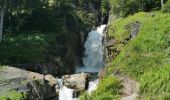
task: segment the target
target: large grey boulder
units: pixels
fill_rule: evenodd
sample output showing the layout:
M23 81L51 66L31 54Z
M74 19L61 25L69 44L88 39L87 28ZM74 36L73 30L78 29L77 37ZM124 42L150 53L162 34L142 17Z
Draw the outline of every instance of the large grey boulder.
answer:
M14 90L20 93L26 93L29 100L40 100L47 99L53 97L57 97L56 91L55 88L55 78L51 75L46 75L46 76L42 74L37 73L28 71L21 69L13 67L5 66L4 67L0 69L0 96L4 94L8 94L9 91Z
M79 90L77 91L82 91L87 89L89 80L89 77L90 75L86 73L80 73L80 74L66 75L62 77L63 81L63 85L69 88Z

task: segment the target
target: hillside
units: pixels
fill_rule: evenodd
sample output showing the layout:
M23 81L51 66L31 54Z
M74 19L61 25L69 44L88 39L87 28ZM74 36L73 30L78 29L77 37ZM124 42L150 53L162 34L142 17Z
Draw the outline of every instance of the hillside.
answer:
M119 75L123 75L135 80L140 84L139 99L146 100L154 99L155 100L170 100L170 92L169 88L170 86L169 82L170 78L170 44L170 23L168 23L170 20L170 14L167 14L159 12L155 12L147 13L141 12L126 18L122 18L112 21L108 27L107 34L112 37L116 40L116 45L115 43L112 50L116 50L121 52L112 60L111 65L106 68L105 76L101 82L97 90L90 96L91 100L110 100L117 99L121 97L121 89L124 87L121 87L121 81L115 76ZM138 23L140 26L139 31L136 37L128 39L132 33L132 27L134 23Z

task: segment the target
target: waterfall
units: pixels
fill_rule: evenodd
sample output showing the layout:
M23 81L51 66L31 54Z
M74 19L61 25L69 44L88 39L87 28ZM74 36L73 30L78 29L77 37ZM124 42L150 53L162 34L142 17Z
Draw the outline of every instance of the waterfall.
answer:
M73 95L74 89L70 89L65 86L61 87L61 88L59 92L59 100L76 100L76 98L73 98Z
M85 51L83 59L83 62L84 66L82 67L77 67L76 72L99 72L100 70L104 65L103 54L104 56L104 47L102 43L103 39L103 33L106 26L107 25L102 25L98 27L97 28L96 30L92 30L88 35L88 37L85 43L84 48L85 46Z
M99 72L100 70L104 65L104 57L103 59L104 51L104 47L102 43L103 41L103 33L106 26L107 25L102 25L96 28L98 29L95 30L91 30L93 31L89 32L87 39L84 45L85 49L84 57L82 58L84 66L82 67L78 67L77 66L76 73L85 72L91 72L91 73L95 72ZM62 80L57 81L59 82L60 86L59 96L59 100L78 100L77 98L73 98L74 89L70 89L64 86L62 86ZM97 78L96 80L92 81L89 82L89 86L87 92L89 93L91 92L97 88L98 80Z
M99 82L99 80L97 79L93 81L88 82L90 83L89 84L87 92L90 93L96 89Z
M62 79L58 79L57 81L60 87L59 96L59 100L78 100L75 98L73 98L73 95L74 89L70 89L65 86L63 86L63 85L62 81L63 83Z

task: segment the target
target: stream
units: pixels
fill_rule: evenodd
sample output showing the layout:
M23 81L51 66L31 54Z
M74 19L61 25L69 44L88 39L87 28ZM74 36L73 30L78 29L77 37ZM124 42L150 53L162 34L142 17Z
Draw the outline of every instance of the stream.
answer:
M76 70L76 73L86 72L87 73L97 73L103 68L104 64L104 46L102 42L103 42L103 34L106 27L106 25L102 25L98 27L97 26L96 30L92 30L92 31L88 33L88 36L86 41L84 45L85 49L84 56L82 59L83 61L83 65L85 66L78 66ZM60 84L59 99L60 100L80 100L77 98L73 98L73 95L74 89L67 88L66 86L63 86L62 81L62 79L59 79L58 82ZM96 89L99 82L99 79L95 79L91 81L90 80L88 87L87 92L90 93Z

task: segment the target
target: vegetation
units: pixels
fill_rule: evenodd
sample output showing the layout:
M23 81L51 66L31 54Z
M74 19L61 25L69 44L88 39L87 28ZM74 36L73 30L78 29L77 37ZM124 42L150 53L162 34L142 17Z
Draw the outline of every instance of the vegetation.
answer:
M24 98L24 94L22 94L18 92L14 91L11 91L2 95L0 95L0 100L26 100Z
M163 8L163 12L168 13L170 13L170 0L168 0L166 4L165 4Z
M99 85L96 91L92 92L92 93L90 96L88 93L84 93L80 98L80 100L111 100L115 99L113 100L118 100L120 99L118 93L119 95L119 92L121 88L120 81L119 81L113 76L109 76L105 78L104 78Z
M7 36L3 39L3 43L1 44L0 45L0 58L1 64L6 64L29 63L41 63L45 61L44 56L43 58L43 54L44 52L46 47L44 47L48 44L48 40L55 40L50 37L50 33L49 35L41 34L27 34L23 35L22 34L18 35L12 36Z
M102 23L104 18L109 15L114 16L114 20L111 21L108 27L107 32L109 36L114 38L116 42L112 48L112 50L121 51L119 55L112 61L112 65L107 68L106 75L101 81L97 90L89 94L86 93L81 96L81 100L107 100L120 99L121 82L112 75L113 73L117 71L136 80L140 83L140 94L139 98L159 100L166 100L170 99L170 82L169 84L170 76L170 22L170 0L1 0L0 3L0 65L33 64L39 64L44 65L57 66L57 73L61 74L63 71L69 74L70 70L75 70L72 67L77 60L73 61L75 57L80 57L81 45L79 42L84 40L86 36L85 32L90 30L93 27ZM15 100L22 100L22 95L14 90L5 95L0 96L0 100L10 99ZM131 38L131 30L128 26L134 23L139 24L139 32L135 38ZM70 69L60 68L62 66L66 66L66 64L71 67ZM1 65L0 70L2 69Z
M70 44L72 46L71 42L70 41L71 35L75 38L79 37L79 33L82 31L87 31L87 29L95 25L96 21L95 20L96 16L93 11L89 10L93 8L86 9L83 7L88 6L87 2L83 1L79 3L81 4L76 4L76 2L69 0L71 1L64 2L64 0L56 1L55 0L49 1L45 1L37 0L36 2L33 0L23 0L15 1L5 0L9 3L0 2L0 4L5 5L6 12L4 12L5 14L4 20L3 35L2 43L0 45L0 64L11 64L9 65L18 64L40 64L47 63L46 55L50 55L49 53L53 52L55 50L48 49L47 51L47 48L52 48L56 45L60 45L67 46L66 48L69 48ZM65 41L62 43L57 43L57 41L61 41L60 40L56 40L56 38L61 38L63 39L60 39ZM72 6L74 5L80 9L76 9ZM98 1L96 0L96 6ZM75 37L74 34L78 35ZM100 8L95 8L98 9Z
M110 13L117 17L127 17L129 15L134 14L141 11L149 12L150 11L157 10L161 9L161 2L164 3L168 0L102 0L101 3L102 1L101 8L102 12L108 12L110 9ZM162 2L163 1L165 2Z
M169 72L170 68L169 64L170 52L170 36L169 31L170 24L166 22L170 21L170 15L168 14L164 14L160 12L154 12L154 16L153 17L151 13L146 13L142 12L134 15L135 16L130 16L124 19L121 18L114 21L113 22L110 26L108 32L109 35L114 36L114 38L118 41L117 47L121 45L121 49L120 47L121 52L112 63L112 66L109 67L107 71L107 75L111 74L115 71L119 71L124 74L129 76L139 81L140 85L140 95L144 95L144 97L154 98L157 100L161 100L157 98L169 98L168 93L169 95L169 76L170 76ZM132 23L137 21L141 23L140 31L135 39L130 40L126 45L127 46L122 46L121 41L123 41L131 34L124 28L127 24ZM114 28L114 33L113 31Z

